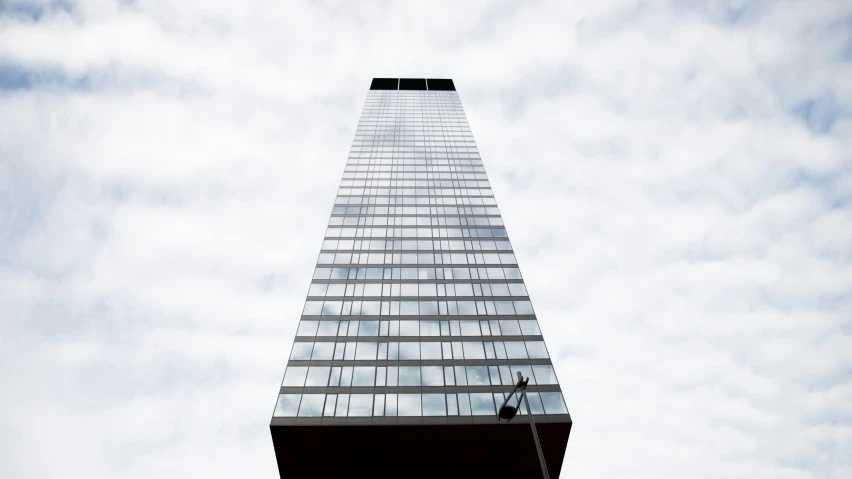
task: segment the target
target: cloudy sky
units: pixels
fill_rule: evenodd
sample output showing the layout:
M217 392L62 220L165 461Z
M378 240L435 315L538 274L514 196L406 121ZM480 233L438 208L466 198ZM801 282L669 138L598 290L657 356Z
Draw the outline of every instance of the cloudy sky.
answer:
M852 3L846 0L794 2L609 0L558 2L358 2L357 8L332 2L33 0L0 0L0 478L278 477L268 425L310 275L371 77L453 77L495 191L575 422L563 469L564 477L850 478L852 472Z

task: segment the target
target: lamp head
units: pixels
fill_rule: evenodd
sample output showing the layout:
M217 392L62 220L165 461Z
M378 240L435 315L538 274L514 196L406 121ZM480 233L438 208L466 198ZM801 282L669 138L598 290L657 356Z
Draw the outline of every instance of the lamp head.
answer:
M515 417L518 411L516 407L507 404L501 408L499 412L499 417L508 421Z

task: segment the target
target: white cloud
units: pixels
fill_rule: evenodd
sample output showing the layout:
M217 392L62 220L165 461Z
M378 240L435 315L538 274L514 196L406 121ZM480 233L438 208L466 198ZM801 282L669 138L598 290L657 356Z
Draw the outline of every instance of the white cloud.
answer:
M575 423L562 472L568 477L685 477L841 478L852 471L852 388L852 296L852 135L852 10L839 2L606 2L334 4L238 2L14 2L0 5L0 396L0 477L277 477L267 426L319 243L370 78L377 76L435 76L455 79L546 336Z

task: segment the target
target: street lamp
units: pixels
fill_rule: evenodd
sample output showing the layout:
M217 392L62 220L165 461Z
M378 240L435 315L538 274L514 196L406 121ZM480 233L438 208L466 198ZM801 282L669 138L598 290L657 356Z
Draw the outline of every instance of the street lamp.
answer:
M512 392L504 401L498 412L498 422L502 419L509 421L517 414L522 399L526 405L527 413L529 418L533 436L542 472L544 479L549 479L549 476L534 421L530 406L525 392L529 378L524 379L520 371L517 372L518 381ZM516 405L514 406L508 404L509 401L520 388L521 395Z

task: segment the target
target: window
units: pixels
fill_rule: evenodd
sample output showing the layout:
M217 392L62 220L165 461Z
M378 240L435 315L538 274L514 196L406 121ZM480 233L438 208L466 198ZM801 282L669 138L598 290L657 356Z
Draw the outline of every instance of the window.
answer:
M325 394L303 394L298 414L299 417L318 417L322 416L325 400Z
M280 394L277 401L274 416L279 417L295 417L298 411L301 398L301 394Z
M398 394L398 416L421 416L421 399L419 394Z
M307 373L308 367L295 367L291 366L287 367L284 378L282 384L283 387L300 387L304 385Z
M422 394L422 412L423 416L447 416L445 396L444 394Z
M327 385L330 371L330 367L317 367L313 366L309 368L306 381L305 386L321 386L323 387Z
M472 415L495 415L495 410L494 401L491 393L470 393L470 400Z

